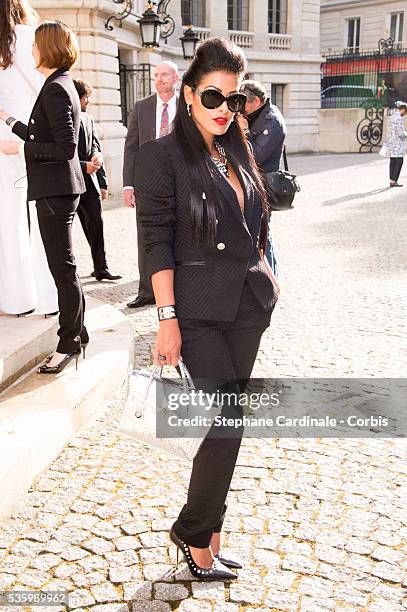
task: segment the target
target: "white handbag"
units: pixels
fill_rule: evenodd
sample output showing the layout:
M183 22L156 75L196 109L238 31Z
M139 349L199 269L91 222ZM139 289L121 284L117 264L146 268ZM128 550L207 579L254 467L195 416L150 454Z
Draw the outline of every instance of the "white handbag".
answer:
M133 370L129 373L127 397L119 426L120 432L138 441L157 448L179 459L190 461L195 457L212 424L214 415L213 406L210 414L205 414L206 423L199 422L199 426L192 429L187 424L183 424L186 418L191 419L195 416L203 416L201 411L206 409L200 404L198 414L195 407L188 405L180 410L170 406L168 400L170 393L177 397L181 394L188 394L195 391L195 387L191 377L184 363L180 360L179 367L182 379L162 379L162 367L155 367L152 371L147 369ZM171 432L168 424L170 416L174 419L179 416L183 418L182 423L177 425ZM219 413L221 409L217 405L214 412Z

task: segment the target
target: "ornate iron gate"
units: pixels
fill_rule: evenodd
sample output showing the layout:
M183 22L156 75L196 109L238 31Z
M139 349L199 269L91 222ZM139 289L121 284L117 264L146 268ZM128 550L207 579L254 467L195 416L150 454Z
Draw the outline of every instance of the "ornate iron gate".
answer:
M383 135L384 117L384 107L380 108L372 107L365 109L365 118L361 120L357 127L357 138L360 145L360 153L365 152L370 153L375 151L381 144Z
M136 101L151 94L151 69L150 64L142 64L134 65L119 64L120 88L121 98L122 120L123 124L127 127L128 117L133 108Z

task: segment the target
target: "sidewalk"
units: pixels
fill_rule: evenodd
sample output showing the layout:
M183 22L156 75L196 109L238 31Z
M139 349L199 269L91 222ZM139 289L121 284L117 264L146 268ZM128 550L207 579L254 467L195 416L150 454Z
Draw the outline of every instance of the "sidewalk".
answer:
M32 488L17 514L0 528L0 589L69 590L71 610L103 612L195 611L236 612L259 610L305 612L405 612L407 608L407 448L404 440L356 440L314 439L244 440L232 485L225 528L225 547L245 561L237 582L230 585L197 583L183 565L174 576L175 550L168 537L168 529L185 500L189 471L183 464L120 436L116 430L122 399L118 396L107 401L97 422L77 435ZM276 377L407 377L406 308L407 288L405 266L407 226L406 189L382 190L387 184L387 161L375 156L295 156L291 164L302 185L295 211L273 215L273 227L279 255L282 297L261 346L254 375ZM134 211L112 206L104 212L110 270L125 275L119 283L98 283L85 276L91 271L90 257L77 223L75 229L76 254L87 294L117 305L131 319L135 333L135 367L150 364L150 350L156 328L156 315L153 308L131 311L124 304L136 294L136 252Z

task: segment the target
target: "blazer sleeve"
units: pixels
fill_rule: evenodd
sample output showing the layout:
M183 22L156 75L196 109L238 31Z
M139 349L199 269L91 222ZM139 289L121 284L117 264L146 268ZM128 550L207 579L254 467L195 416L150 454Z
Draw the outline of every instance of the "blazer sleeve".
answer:
M57 83L51 83L43 93L43 106L45 110L51 130L53 138L53 142L44 143L27 140L24 147L26 160L36 160L67 161L74 157L76 148L75 131L72 110L72 104L68 93ZM13 126L13 130L21 139L23 132L27 138L27 128L19 122Z
M160 141L149 141L142 146L135 171L135 195L137 210L142 227L145 252L145 261L149 277L162 270L175 269L174 252L173 248L175 235L176 219L175 210L176 206L175 177L172 165L165 148Z
M100 142L97 135L96 126L92 117L92 155L99 152L102 153L101 148ZM97 180L100 188L104 189L108 189L108 183L104 165L103 163L102 165L96 173Z
M92 117L89 117L90 121L90 128L91 134L90 132L91 140L91 158L97 153L101 152L101 150L99 142L96 135L96 129L94 121Z
M124 151L123 170L123 187L128 186L134 186L135 180L135 161L137 153L140 147L139 137L138 114L138 105L136 103L134 108L130 115L129 120L127 136L126 138Z

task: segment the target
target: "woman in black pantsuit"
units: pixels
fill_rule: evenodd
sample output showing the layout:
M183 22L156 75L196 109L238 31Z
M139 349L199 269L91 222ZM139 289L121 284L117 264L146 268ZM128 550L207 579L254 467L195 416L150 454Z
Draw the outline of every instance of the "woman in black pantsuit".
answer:
M195 58L184 75L174 129L170 136L143 145L135 170L136 200L145 238L146 259L158 309L159 325L154 358L156 365L177 365L181 356L194 379L205 379L205 391L242 392L251 374L263 332L269 325L271 313L278 298L278 285L264 256L267 244L268 210L264 185L236 115L244 109L245 97L238 91L247 66L242 50L228 40L214 37L199 46ZM192 574L204 580L229 580L237 577L230 569L242 567L236 560L224 558L220 552L220 534L226 507L226 499L244 432L217 428L204 441L193 463L187 501L170 532L171 539L184 554ZM224 416L241 417L241 408L236 404L223 409Z
M89 338L83 322L85 305L81 284L77 274L73 252L71 231L73 218L79 202L79 196L86 190L77 152L77 147L80 124L80 102L68 70L77 62L79 52L78 43L67 26L57 21L47 21L36 29L33 54L39 71L46 76L46 80L37 99L27 126L2 111L0 116L25 143L24 148L27 170L28 200L36 200L39 224L49 267L57 287L60 316L59 341L56 351L39 369L39 373L59 373L74 357L77 361L81 348L87 345Z

